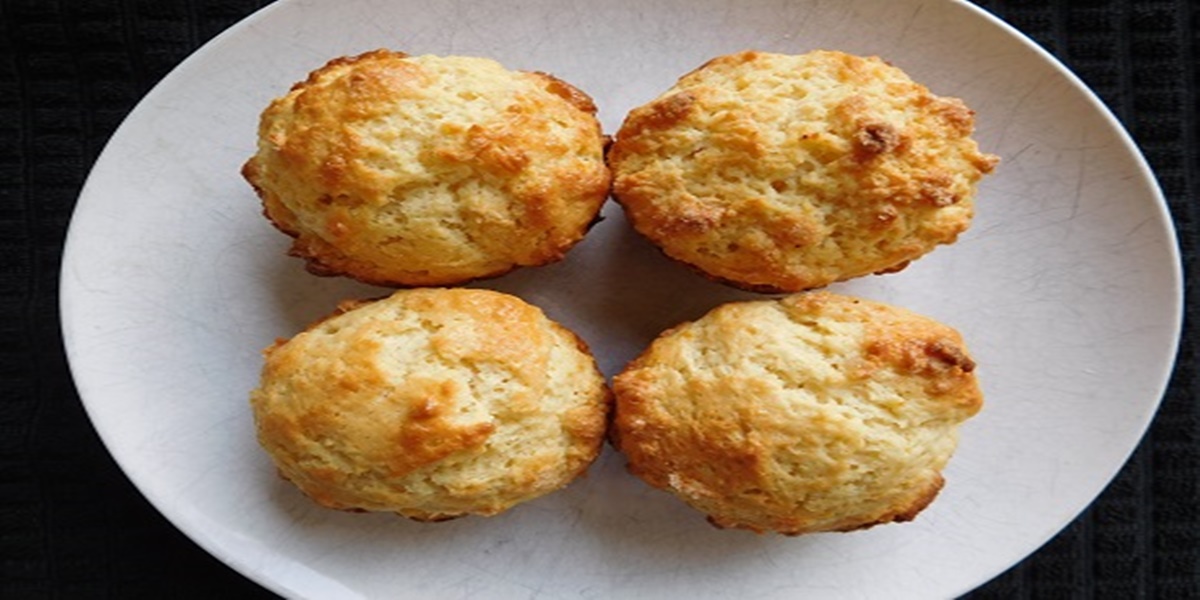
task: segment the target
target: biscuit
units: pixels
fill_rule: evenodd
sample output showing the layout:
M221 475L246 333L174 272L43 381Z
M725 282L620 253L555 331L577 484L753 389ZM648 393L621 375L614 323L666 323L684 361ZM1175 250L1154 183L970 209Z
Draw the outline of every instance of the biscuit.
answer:
M800 291L867 274L896 271L941 244L952 243L970 224L977 181L993 169L999 158L980 152L971 137L975 116L960 99L939 97L880 59L823 51L794 56L749 51L715 58L684 77L658 98L628 114L607 156L614 176L613 192L634 227L670 257L694 267L711 278L754 291Z
M401 290L383 300L344 304L336 313L289 340L281 340L266 350L260 385L250 394L258 438L282 476L322 506L353 511L390 511L418 520L442 520L468 514L491 515L562 487L584 472L601 450L611 397L585 343L533 306L503 293L470 289Z
M306 259L308 270L319 275L345 275L368 283L395 287L449 285L501 274L519 266L541 265L561 259L596 220L609 188L609 174L602 155L605 143L591 98L568 84L547 74L510 71L490 59L467 57L410 56L379 49L357 56L332 60L269 105L260 118L257 153L243 166L243 174L262 199L265 215L279 229L295 238L290 253Z
M651 485L670 492L708 516L716 526L793 534L860 529L895 521L909 521L933 500L943 485L942 470L957 445L957 426L982 408L982 396L960 335L949 327L899 308L826 292L811 292L776 300L724 304L696 321L668 330L613 380L616 405L612 441L627 458L630 471Z

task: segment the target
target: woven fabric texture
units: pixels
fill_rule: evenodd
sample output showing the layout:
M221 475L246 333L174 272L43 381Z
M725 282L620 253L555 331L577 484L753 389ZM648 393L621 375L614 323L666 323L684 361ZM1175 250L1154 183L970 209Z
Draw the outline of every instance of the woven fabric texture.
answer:
M88 171L110 135L148 89L198 46L267 2L263 0L0 0L0 329L0 480L0 598L152 598L273 597L205 553L163 519L120 472L90 425L72 383L60 339L57 294L62 244L74 203ZM1200 598L1199 442L1195 390L1195 343L1188 325L1170 389L1147 437L1108 489L1085 513L1034 555L971 594L978 598ZM1168 198L1178 231L1191 299L1197 235L1193 199L1197 194L1197 26L1200 4L1187 0L1121 2L1114 0L1032 1L978 1L979 5L1023 31L1070 66L1111 107L1143 149ZM1188 323L1195 321L1195 303L1188 304Z

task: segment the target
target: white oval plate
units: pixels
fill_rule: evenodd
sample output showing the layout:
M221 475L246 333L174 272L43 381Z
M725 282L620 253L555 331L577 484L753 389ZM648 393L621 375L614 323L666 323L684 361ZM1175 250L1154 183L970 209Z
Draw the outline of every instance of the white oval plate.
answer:
M64 334L76 382L96 428L125 472L164 515L212 554L274 591L293 597L638 597L953 596L984 582L1039 547L1096 497L1135 447L1158 404L1174 357L1181 315L1180 267L1171 222L1149 169L1117 122L1077 79L1021 35L972 6L946 0L818 2L689 0L292 1L279 2L230 29L189 58L148 95L113 137L83 190L71 228L61 277ZM380 295L381 289L307 275L298 260L283 256L289 241L261 218L259 203L237 172L254 148L257 117L268 101L328 59L380 47L423 53L489 55L512 68L552 72L593 95L610 134L629 109L656 96L680 75L714 56L746 48L795 53L823 47L883 56L940 94L962 96L978 113L978 140L1005 161L981 186L976 223L967 235L894 275L862 279L833 289L906 306L961 329L978 361L988 404L965 428L942 495L916 522L853 533L786 538L712 529L697 512L625 474L622 458L608 450L585 480L497 517L419 525L391 515L355 515L319 509L278 478L255 442L246 394L257 382L261 347L295 332L345 298ZM710 283L665 259L632 232L613 203L604 220L562 264L517 272L479 285L518 294L571 327L593 346L606 373L613 374L661 330L731 299L755 297Z

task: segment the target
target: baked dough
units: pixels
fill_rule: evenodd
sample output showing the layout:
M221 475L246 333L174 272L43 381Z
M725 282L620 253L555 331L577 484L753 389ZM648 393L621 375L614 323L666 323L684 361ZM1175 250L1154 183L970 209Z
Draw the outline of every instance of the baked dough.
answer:
M868 274L895 271L941 244L953 243L972 221L976 184L999 160L980 151L972 138L974 115L960 99L939 97L885 61L823 50L795 56L748 51L716 58L683 77L659 98L630 112L618 133L608 158L614 174L614 195L637 230L672 257L717 280L755 291L801 291Z
M586 346L576 336L518 298L493 291L466 289L403 290L379 301L344 304L338 312L291 339L280 341L266 350L260 385L250 394L259 440L282 474L320 505L344 510L389 511L420 520L440 520L467 514L491 515L560 488L583 473L601 451L611 396Z
M908 521L933 500L943 485L942 470L957 445L957 426L981 409L982 399L971 360L958 333L947 326L896 307L826 292L811 292L778 300L732 303L718 307L700 319L665 332L613 382L617 407L612 435L616 446L627 456L630 471L654 487L665 489L708 516L714 525L789 534L852 530L895 521Z
M290 253L306 259L309 270L318 275L344 275L372 284L392 286L449 285L559 260L592 226L608 193L610 179L603 157L604 140L591 98L566 83L547 74L509 71L490 59L467 57L409 56L398 52L380 50L331 61L270 104L260 119L258 151L244 166L243 173L262 199L265 214L277 228L295 238Z

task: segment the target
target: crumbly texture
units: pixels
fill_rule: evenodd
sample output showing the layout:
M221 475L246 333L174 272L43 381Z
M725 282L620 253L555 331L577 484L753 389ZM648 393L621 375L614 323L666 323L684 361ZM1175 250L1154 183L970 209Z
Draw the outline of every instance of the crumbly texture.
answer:
M519 266L541 265L561 259L593 224L608 193L610 178L603 159L604 141L591 98L564 82L546 74L510 71L485 58L420 56L380 50L331 61L270 104L260 119L258 151L243 167L243 174L261 197L265 214L277 228L295 238L290 254L306 259L309 270L318 275L346 275L368 283L392 286L448 285L503 273Z
M628 457L630 471L652 485L671 492L706 514L714 525L793 534L824 531L847 531L895 521L909 521L935 498L944 483L941 472L957 445L957 425L980 410L983 399L974 374L974 366L957 331L924 317L891 306L825 292L811 292L773 301L734 303L718 307L700 319L665 332L613 382L617 404L612 435L616 446Z
M728 284L759 291L800 291L867 274L896 271L940 244L952 243L971 223L976 182L994 167L999 158L980 152L971 137L975 115L957 98L938 97L883 60L824 50L796 56L748 51L716 58L685 76L659 98L629 113L608 156L614 175L614 193L635 228L672 257Z
M512 296L485 290L422 289L401 291L376 302L344 304L337 313L289 340L282 340L266 350L260 386L250 394L259 441L283 475L319 504L332 508L359 511L391 511L417 520L441 520L467 514L492 515L566 485L585 471L601 449L611 397L604 381L584 343L536 308Z

